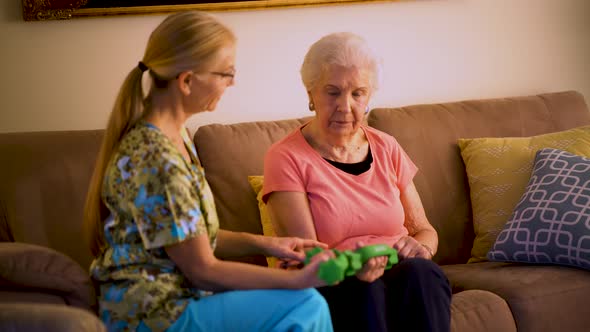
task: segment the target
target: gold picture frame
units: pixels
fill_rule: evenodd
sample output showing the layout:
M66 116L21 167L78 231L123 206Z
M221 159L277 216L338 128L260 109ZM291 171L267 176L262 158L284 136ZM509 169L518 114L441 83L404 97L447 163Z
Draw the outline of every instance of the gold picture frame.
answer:
M178 11L191 10L214 11L229 11L293 7L302 7L373 2L392 2L400 0L249 0L245 1L211 0L224 2L212 2L185 0L134 0L110 1L118 4L118 8L111 5L100 8L96 5L88 6L89 0L22 0L23 15L24 21L62 20L66 19L101 16L122 15L164 14ZM172 2L180 4L160 4ZM126 2L132 5L119 5ZM99 4L100 0L94 2Z

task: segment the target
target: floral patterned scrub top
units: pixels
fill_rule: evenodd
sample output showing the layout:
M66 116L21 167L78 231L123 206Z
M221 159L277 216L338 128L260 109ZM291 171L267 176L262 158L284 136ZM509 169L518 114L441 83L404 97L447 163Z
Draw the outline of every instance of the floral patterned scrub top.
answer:
M164 247L206 233L214 250L218 226L218 220L211 191L207 183L194 146L185 129L182 134L185 145L191 156L192 164L187 162L169 139L157 127L145 122L140 122L125 135L106 170L101 196L112 214L104 223L106 250L94 260L90 268L91 275L100 285L99 314L109 330L163 331L176 321L185 308L189 299L196 299L207 294L192 287L166 253Z

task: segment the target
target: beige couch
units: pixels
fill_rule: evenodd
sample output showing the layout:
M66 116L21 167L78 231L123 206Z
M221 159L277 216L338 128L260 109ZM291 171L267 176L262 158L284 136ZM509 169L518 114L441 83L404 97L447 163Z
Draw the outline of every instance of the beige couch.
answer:
M528 136L563 130L590 123L590 113L581 94L572 91L534 96L415 106L372 110L367 119L369 125L394 135L420 169L415 181L430 220L439 232L440 246L435 260L442 265L453 287L452 314L452 331L537 331L588 331L590 324L590 273L585 270L563 267L486 262L467 264L474 237L469 191L465 169L456 143L458 138L483 137ZM28 312L42 321L59 310L61 316L86 323L84 329L97 330L103 328L92 315L78 315L67 310L74 309L91 312L96 304L91 284L84 272L92 259L81 237L81 220L84 197L101 136L101 131L0 134L0 153L5 161L0 167L0 241L20 243L0 243L0 308L12 308L12 315L0 309L0 330L20 324ZM289 120L201 126L193 138L214 194L222 227L236 231L262 233L257 201L247 179L248 175L262 175L264 155L269 146L306 120ZM267 262L263 257L250 257L245 260L263 265ZM75 272L59 274L56 264ZM78 324L76 328L62 324L61 330L82 330ZM26 270L32 270L37 277L32 279ZM59 259L61 252L71 259ZM48 259L57 261L47 265Z

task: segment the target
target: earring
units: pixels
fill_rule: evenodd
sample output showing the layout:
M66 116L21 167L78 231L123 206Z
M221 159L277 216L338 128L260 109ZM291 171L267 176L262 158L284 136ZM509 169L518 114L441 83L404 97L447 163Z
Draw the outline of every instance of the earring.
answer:
M314 110L315 112L315 106L313 102L311 100L308 105L309 110L313 112Z
M369 106L367 105L365 110L365 114L368 114L369 110Z

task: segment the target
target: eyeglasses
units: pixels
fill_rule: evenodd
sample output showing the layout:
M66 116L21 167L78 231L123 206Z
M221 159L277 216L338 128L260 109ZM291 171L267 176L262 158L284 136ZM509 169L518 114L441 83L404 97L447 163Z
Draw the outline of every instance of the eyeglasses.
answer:
M228 73L212 71L210 74L216 75L221 77L225 79L233 80L235 77L235 73Z
M223 72L211 71L210 74L215 75L227 80L229 82L233 81L235 77L235 72ZM195 72L191 72L191 75L195 75L196 74ZM180 76L180 74L179 74L176 76L177 80Z

